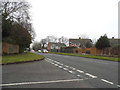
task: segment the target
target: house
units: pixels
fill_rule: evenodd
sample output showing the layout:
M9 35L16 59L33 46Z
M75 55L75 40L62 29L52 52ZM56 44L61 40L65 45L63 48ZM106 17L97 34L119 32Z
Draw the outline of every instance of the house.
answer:
M80 39L69 39L69 46L74 46L80 48L86 48L88 46L89 47L93 46L91 45L93 44L91 39L84 39L78 38Z
M61 48L61 47L65 47L67 46L63 43L61 43L49 42L48 45L47 49L49 50L47 51L59 52Z
M115 46L120 44L120 39L117 39L113 37L111 38L109 38L110 46L112 46L110 47Z

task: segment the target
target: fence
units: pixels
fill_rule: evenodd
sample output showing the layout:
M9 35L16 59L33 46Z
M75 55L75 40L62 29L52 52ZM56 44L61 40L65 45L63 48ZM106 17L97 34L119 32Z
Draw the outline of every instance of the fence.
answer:
M3 56L5 54L12 54L19 53L19 45L10 44L5 42L3 43L2 44L2 52Z

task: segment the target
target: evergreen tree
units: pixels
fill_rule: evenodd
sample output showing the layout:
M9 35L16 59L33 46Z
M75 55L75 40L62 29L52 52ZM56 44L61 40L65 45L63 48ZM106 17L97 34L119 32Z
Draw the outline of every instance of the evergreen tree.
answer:
M99 49L103 49L111 46L110 45L109 38L108 40L106 33L105 35L100 37L97 41L95 47Z

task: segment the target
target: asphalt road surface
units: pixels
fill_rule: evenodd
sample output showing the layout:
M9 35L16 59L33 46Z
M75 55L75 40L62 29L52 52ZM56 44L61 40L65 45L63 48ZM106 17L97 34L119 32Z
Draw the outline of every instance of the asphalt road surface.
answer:
M46 57L44 60L26 63L16 64L7 65L3 65L2 69L3 71L2 84L0 84L1 87L4 88L116 88L120 87L120 86L118 83L118 62L109 61L94 59L80 57L72 56L58 55L54 54L50 54L44 53L46 54L38 53L45 56Z

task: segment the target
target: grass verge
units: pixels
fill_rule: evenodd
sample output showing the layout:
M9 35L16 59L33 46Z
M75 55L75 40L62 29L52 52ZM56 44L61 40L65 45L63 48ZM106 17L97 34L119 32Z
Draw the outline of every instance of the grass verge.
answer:
M35 54L36 53L26 53L22 54L18 54L14 55L4 56L2 57L2 61L0 62L1 64L5 64L18 63L31 61L35 61L44 59L44 56Z
M76 56L89 58L100 59L105 60L116 61L120 61L120 58L108 57L100 56L88 55L83 55L70 53L66 53L54 52L50 52L48 53L55 54L67 55L72 56Z

